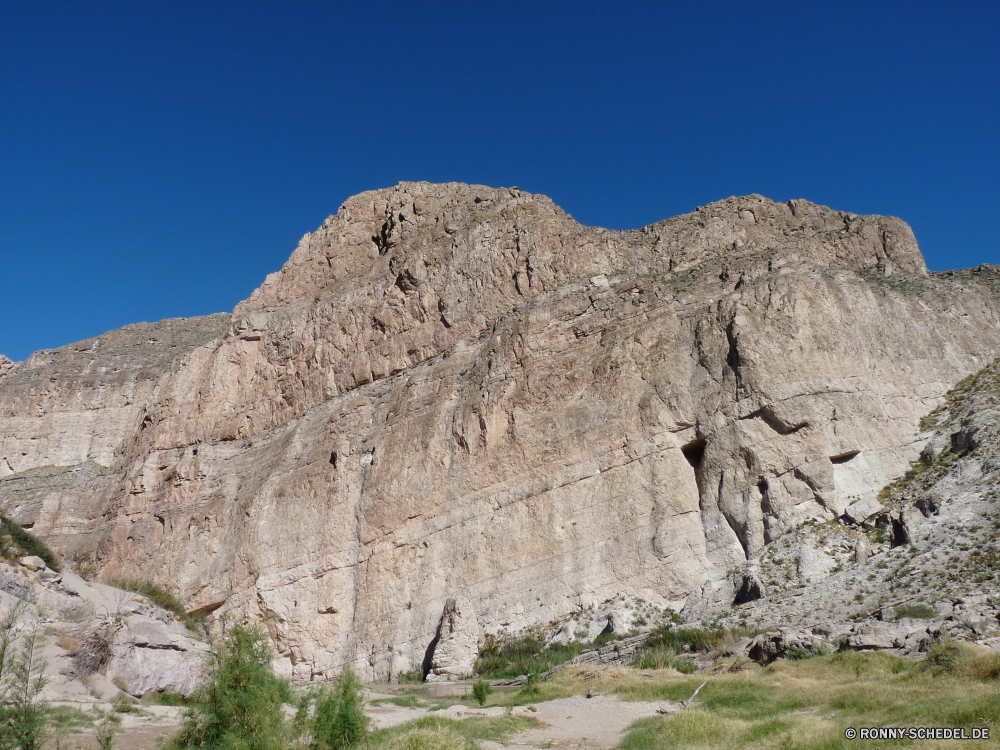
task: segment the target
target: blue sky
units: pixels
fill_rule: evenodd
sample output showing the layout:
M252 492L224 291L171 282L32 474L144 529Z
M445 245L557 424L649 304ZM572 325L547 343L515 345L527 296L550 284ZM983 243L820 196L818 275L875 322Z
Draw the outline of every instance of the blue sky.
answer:
M133 322L230 310L285 261L302 234L313 230L351 194L405 180L456 181L501 185L547 194L582 223L617 228L639 227L725 197L756 192L778 200L802 197L845 211L899 215L911 224L932 270L1000 262L997 222L1000 199L999 3L418 3L175 2L0 3L0 351L15 360Z

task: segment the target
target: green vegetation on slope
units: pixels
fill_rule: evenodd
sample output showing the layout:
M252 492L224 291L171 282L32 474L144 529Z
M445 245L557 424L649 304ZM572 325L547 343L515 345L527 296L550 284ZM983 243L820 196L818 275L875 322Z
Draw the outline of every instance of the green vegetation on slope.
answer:
M876 652L847 652L795 661L779 661L764 670L751 663L734 673L724 669L713 676L671 677L666 673L643 684L628 678L609 688L626 699L686 701L701 683L707 681L692 707L667 716L646 719L633 723L619 747L623 750L718 747L775 750L787 748L824 750L885 747L884 742L845 738L845 729L867 727L940 727L989 728L994 739L1000 731L1000 654L962 644L942 644L930 653L926 662L916 664L898 656ZM995 740L963 742L962 747L975 748L995 747ZM938 742L907 744L912 747L939 747Z
M586 650L597 649L615 640L620 640L623 636L611 634L602 634L590 642L554 643L547 646L542 638L536 635L526 635L501 641L488 636L479 654L474 667L475 673L489 679L509 679L524 675L539 674L568 661Z
M189 615L180 601L166 588L153 582L122 578L112 578L104 582L108 585L145 596L154 604L172 613L191 630L196 630L200 620Z
M58 572L62 569L61 563L55 554L39 539L8 518L0 516L0 555L10 560L24 556L33 555L42 559L48 568Z

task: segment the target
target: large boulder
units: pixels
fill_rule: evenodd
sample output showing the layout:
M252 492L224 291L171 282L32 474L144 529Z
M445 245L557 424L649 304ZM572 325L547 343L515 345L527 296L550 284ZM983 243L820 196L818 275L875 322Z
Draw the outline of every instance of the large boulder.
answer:
M207 644L189 637L184 626L176 622L165 622L159 619L134 614L125 618L120 629L115 632L111 639L112 657L107 667L107 676L125 691L137 697L151 691L167 691L189 695L204 682L205 662L208 650Z

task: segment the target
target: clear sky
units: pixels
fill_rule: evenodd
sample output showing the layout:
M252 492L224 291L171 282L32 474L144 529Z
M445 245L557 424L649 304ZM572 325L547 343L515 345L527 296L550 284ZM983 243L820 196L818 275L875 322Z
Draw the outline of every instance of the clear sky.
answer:
M302 235L314 229L350 195L405 180L465 181L545 193L585 225L636 228L725 197L756 192L777 200L801 197L845 211L898 215L911 224L932 270L1000 262L1000 3L497 2L489 3L184 2L109 2L0 2L0 351L15 360L133 322L230 310L285 261Z

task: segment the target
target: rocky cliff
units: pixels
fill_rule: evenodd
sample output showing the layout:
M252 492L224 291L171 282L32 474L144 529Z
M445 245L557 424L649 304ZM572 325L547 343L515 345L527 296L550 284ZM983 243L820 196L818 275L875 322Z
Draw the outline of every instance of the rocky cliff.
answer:
M0 507L68 558L103 574L150 578L172 586L192 610L265 619L288 673L302 680L328 677L350 662L369 679L387 679L411 668L453 673L446 661L464 665L480 634L545 622L621 594L677 609L725 605L763 593L756 561L765 545L805 521L860 513L886 483L907 470L923 448L918 422L953 385L1000 354L1000 275L992 266L952 275L928 273L909 227L898 219L842 213L799 200L780 205L758 196L728 199L633 232L582 227L542 195L457 184L405 183L351 198L231 315L134 326L0 368Z

